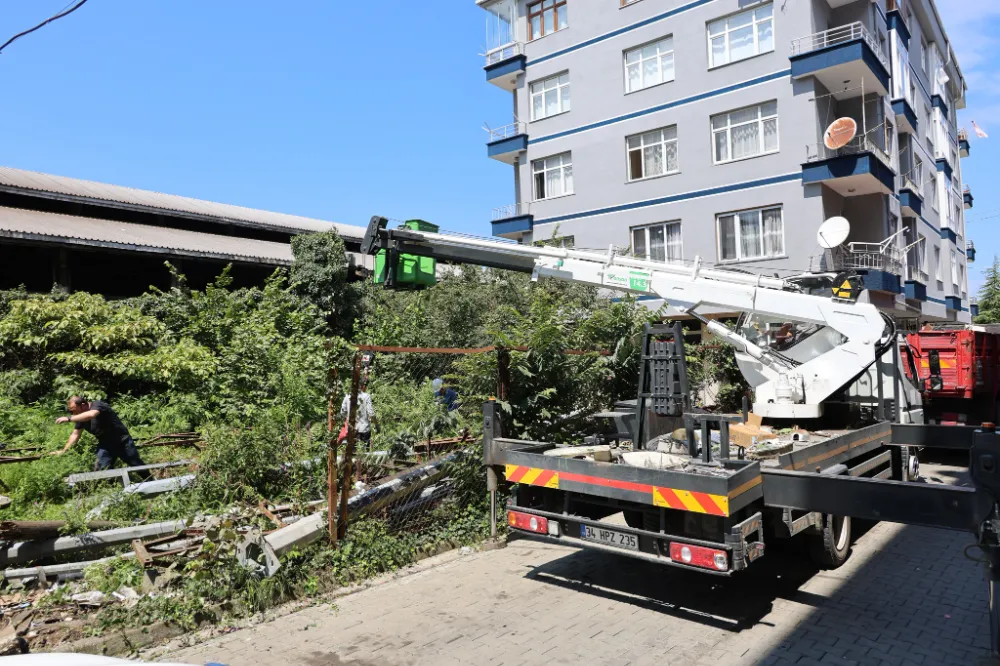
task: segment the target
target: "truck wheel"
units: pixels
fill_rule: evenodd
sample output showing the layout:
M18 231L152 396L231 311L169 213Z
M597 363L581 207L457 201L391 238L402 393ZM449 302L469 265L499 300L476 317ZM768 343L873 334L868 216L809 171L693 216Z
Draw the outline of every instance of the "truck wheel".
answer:
M812 537L810 545L810 555L814 562L825 568L839 568L847 559L849 554L851 542L851 521L850 517L835 516L830 514L824 514L823 521L822 534Z
M915 482L919 477L919 460L915 449L911 447L900 447L902 476L896 480L907 482Z

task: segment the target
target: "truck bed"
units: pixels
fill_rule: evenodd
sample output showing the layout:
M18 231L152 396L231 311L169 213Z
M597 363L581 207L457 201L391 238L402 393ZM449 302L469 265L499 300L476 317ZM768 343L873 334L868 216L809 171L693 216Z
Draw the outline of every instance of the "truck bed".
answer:
M724 517L729 517L763 496L761 468L820 472L873 451L889 441L892 432L888 423L882 423L851 431L826 431L813 434L807 442L795 443L791 451L765 461L732 459L707 464L692 458L683 469L655 469L581 459L547 456L544 452L557 447L553 444L496 437L486 453L486 465L503 466L505 479L509 482L562 490L616 500Z

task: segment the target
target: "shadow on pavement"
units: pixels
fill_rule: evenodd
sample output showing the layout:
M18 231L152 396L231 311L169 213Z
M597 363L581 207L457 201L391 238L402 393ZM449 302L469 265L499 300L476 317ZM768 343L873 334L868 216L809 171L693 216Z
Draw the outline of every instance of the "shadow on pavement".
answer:
M768 543L767 555L740 575L722 578L595 551L578 550L531 570L525 577L544 583L628 604L737 633L758 625L771 626L766 618L778 598L807 607L796 619L773 631L773 648L745 663L774 664L809 664L832 659L845 664L978 664L988 655L989 641L987 583L981 566L963 556L963 548L975 541L972 535L925 527L882 525L873 535L867 533L879 524L854 521L855 556L841 569L822 573L810 560L800 540ZM929 461L921 470L926 482L967 485L969 475L957 468L966 464L960 455L924 451L920 457ZM820 573L825 594L815 594L799 589ZM880 541L888 528L895 532L884 543Z
M775 598L793 599L804 604L820 603L823 599L797 589L818 572L818 568L796 549L792 543L783 547L775 547L743 574L727 578L683 570L668 566L590 550L579 550L531 570L526 577L538 581L663 613L727 630L738 631L754 625L771 611Z

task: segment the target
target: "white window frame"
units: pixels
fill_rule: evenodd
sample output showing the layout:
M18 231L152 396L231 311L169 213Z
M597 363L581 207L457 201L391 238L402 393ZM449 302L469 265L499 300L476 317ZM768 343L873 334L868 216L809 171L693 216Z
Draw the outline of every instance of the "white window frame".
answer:
M626 162L628 182L634 182L680 173L677 125L669 126L626 137ZM645 157L647 149L654 148L659 146L663 155L662 164L664 169L663 173L649 174L645 173ZM641 155L641 159L643 174L638 177L633 175L632 154L638 151ZM673 146L676 159L676 169L668 169L667 153L669 146ZM660 134L659 140L646 142L655 132ZM637 138L639 142L638 146L632 148L632 144ZM668 134L672 129L673 139L667 138Z
M680 219L652 224L639 226L630 228L630 242L633 256L644 260L669 262L683 260L683 230ZM664 259L659 259L651 256L650 231L657 228L662 228L664 241ZM635 240L637 232L642 233L644 237L644 251L641 255L637 253ZM669 237L667 231L668 227L673 227L678 229L677 238L674 242L667 242Z
M569 112L571 108L571 96L569 71L565 71L554 75L540 79L529 84L529 100L530 114L532 122ZM550 114L545 113L546 106L545 101L545 95L554 91L557 97L559 110ZM542 115L536 116L534 103L537 96L542 99ZM550 87L548 85L555 83Z
M623 65L625 94L629 94L662 84L674 81L675 77L675 53L673 43L673 34L658 39L626 50L623 54ZM657 66L658 81L648 83L645 80L645 63L655 59ZM629 66L637 66L639 73L639 86L630 90ZM644 49L656 46L656 54L646 58L642 56ZM669 57L670 69L669 78L664 77L663 61ZM630 62L629 58L631 54L638 54L638 60Z
M930 67L929 57L930 55L930 43L922 36L920 37L921 53L921 70L927 80L930 81L929 75Z
M774 100L740 108L710 116L711 142L711 149L713 153L713 163L717 165L750 159L780 152L780 129L778 114L777 102ZM759 147L761 152L733 159L732 131L734 128L747 126L756 123L758 126ZM775 138L776 144L773 150L764 150L764 124L772 119L775 123ZM733 124L731 118L733 114L755 108L757 111L757 119ZM726 142L727 158L719 161L716 149L716 135L726 133ZM763 106L774 103L775 109L772 115L763 116ZM726 116L726 125L717 129L715 125L715 119Z
M769 2L710 21L706 25L709 70L775 51L776 36L773 3ZM732 60L730 40L730 34L736 30L747 26L737 26L733 29L729 29L729 21L747 14L752 14L750 25L753 25L754 45L754 53L736 60ZM724 35L725 49L725 61L717 63L713 62L713 39ZM760 26L768 22L771 24L771 47L765 51L760 50ZM726 25L721 32L712 33L712 25L725 20ZM770 8L770 15L758 20L757 13L766 7Z
M532 161L532 185L534 201L540 201L553 199L574 194L574 184L572 170L572 155L570 151ZM561 185L561 191L557 194L550 194L546 192L544 196L539 197L537 175L545 174L544 181L547 185L548 181L547 175L549 171L560 170L559 181ZM567 179L570 187L566 188ZM558 164L553 162L559 160Z
M747 209L717 214L715 224L717 240L717 255L719 263L733 263L749 261L760 261L786 257L786 245L784 235L783 205L775 205L752 209ZM742 249L741 226L739 222L739 214L756 213L758 218L758 224L760 229L762 254L758 256L743 256ZM763 254L764 245L763 212L779 210L781 222L781 251L773 254ZM727 217L733 217L736 258L722 258L722 235L721 231L722 219Z
M958 269L959 265L957 249L953 247L950 252L951 262L951 274L953 289L953 293L957 295L960 291L959 280L959 271Z
M934 259L936 264L935 275L936 282L944 284L943 283L942 255L940 246L935 246L934 251Z

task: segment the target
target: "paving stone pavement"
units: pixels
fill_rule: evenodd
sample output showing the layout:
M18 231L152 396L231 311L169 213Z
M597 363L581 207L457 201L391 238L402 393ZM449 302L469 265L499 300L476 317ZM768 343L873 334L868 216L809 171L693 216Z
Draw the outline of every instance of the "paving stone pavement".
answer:
M988 654L987 591L982 566L963 558L962 550L973 537L943 530L879 523L858 536L849 563L835 571L819 571L793 546L772 550L741 577L722 579L601 553L523 539L512 541L506 548L464 556L437 567L372 587L329 604L315 607L160 656L165 661L199 664L215 661L229 665L378 666L521 664L695 665L766 664L966 665L979 663Z

